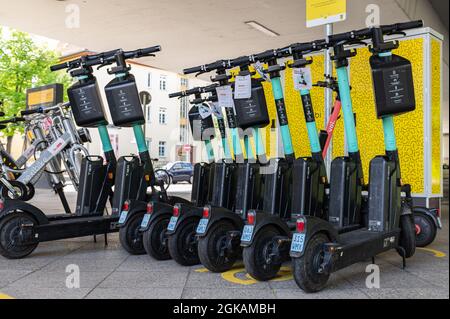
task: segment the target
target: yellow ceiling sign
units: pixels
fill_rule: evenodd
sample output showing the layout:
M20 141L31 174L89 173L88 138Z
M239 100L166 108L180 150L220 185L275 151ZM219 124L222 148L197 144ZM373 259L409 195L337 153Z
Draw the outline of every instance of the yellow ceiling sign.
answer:
M346 0L306 0L306 20L308 28L326 24L338 22L346 20Z

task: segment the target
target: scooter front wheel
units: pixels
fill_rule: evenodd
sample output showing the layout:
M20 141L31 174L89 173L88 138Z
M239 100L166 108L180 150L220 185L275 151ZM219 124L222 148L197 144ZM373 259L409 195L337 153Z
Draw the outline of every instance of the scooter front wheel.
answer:
M200 237L198 244L198 252L201 263L210 271L220 273L231 269L240 254L236 252L229 252L227 249L227 232L236 230L236 227L230 222L226 220L221 220L212 225L205 237Z
M120 228L119 232L119 236L120 242L122 246L125 250L131 254L136 255L141 255L146 253L143 243L142 233L139 231L141 222L145 213L146 212L140 212L130 217L130 218L124 226Z
M433 220L428 216L422 213L414 212L414 219L416 234L416 247L425 247L429 245L434 241L437 234L437 228Z
M196 236L196 228L199 221L198 217L193 218L189 218L183 221L177 228L176 232L169 236L168 242L168 246L171 257L179 264L185 266L191 266L199 264L200 262L198 255L197 241Z
M22 244L22 225L27 225L27 227L32 227L37 224L37 221L29 214L22 212L14 212L0 220L0 254L6 258L11 259L18 259L26 257L34 251L38 245L38 243L28 244Z
M143 234L143 242L146 253L157 260L167 260L171 259L171 257L167 245L167 240L166 231L170 218L170 214L165 216L161 216L155 219L151 224L148 229Z
M252 245L243 249L243 261L247 272L255 279L261 281L266 281L275 278L281 267L282 262L274 259L271 255L275 244L274 238L281 235L280 231L276 228L272 226L267 226L256 232Z
M302 257L292 259L293 272L295 281L300 288L306 292L311 293L321 291L325 287L329 277L329 273L319 273L319 269L323 260L324 254L323 249L323 245L329 241L326 235L320 233L311 237L306 246L305 251Z

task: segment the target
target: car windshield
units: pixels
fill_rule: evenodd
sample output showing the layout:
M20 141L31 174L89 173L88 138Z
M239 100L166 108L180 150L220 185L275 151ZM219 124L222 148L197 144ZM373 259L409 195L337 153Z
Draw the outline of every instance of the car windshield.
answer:
M167 164L163 167L163 168L167 170L169 170L173 167L175 163L169 163Z

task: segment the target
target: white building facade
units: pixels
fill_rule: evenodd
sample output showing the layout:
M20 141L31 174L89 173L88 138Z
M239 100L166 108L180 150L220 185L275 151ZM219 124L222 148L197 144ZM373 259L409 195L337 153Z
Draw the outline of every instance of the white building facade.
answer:
M135 77L139 93L146 90L151 96L151 103L143 109L146 120L144 130L151 157L157 160L154 166L161 166L169 162L178 161L188 161L193 163L202 160L203 151L200 143L193 141L187 115L190 107L188 99L168 98L169 93L173 93L182 90L199 86L205 86L211 83L194 78L188 78L176 73L155 68L148 65L130 61L131 72ZM103 88L113 79L107 72L107 68L103 68L94 72L97 79L104 105L110 124L108 129L116 156L138 154L136 141L134 137L132 128L116 128L112 123ZM90 154L102 154L101 144L99 135L94 129L90 129L92 141L88 146ZM75 58L75 54L69 58Z

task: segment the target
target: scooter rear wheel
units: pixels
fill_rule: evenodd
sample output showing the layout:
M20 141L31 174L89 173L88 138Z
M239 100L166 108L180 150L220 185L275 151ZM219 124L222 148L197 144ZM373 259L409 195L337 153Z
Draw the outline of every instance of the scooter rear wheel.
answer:
M22 212L14 212L0 220L0 254L6 258L11 259L18 259L26 257L34 251L38 245L38 243L30 244L24 244L20 243L20 237L21 225L25 224L29 224L36 225L37 221L30 215L26 213Z
M409 258L413 256L415 252L416 244L416 237L415 226L412 215L402 215L400 218L400 227L401 231L399 241L399 246L403 248L405 254L404 258ZM402 256L403 252L399 249L396 251Z
M177 228L174 234L170 235L168 241L168 246L171 257L179 264L185 266L191 266L196 265L201 263L198 256L198 249L196 239L196 228L199 221L198 217L194 218L189 218L183 221Z
M437 234L437 228L433 220L428 216L422 213L418 212L414 212L414 221L416 229L416 247L425 247L429 245L434 241Z
M325 243L330 242L326 235L319 233L310 238L305 249L304 255L301 257L292 259L292 263L294 278L299 287L306 292L311 293L320 291L324 288L329 278L329 274L322 274L318 272L319 267L323 259L323 252L322 248Z
M152 222L147 231L143 232L143 243L146 253L157 260L167 260L171 259L171 257L167 245L167 236L165 235L168 224L171 216L167 215L165 216L161 216L157 218Z
M139 230L141 222L145 213L144 211L136 214L130 217L126 224L119 230L119 236L120 242L122 246L125 250L131 254L136 255L141 255L146 253L144 248L142 234Z
M222 220L215 223L208 231L207 236L199 238L198 247L198 252L201 263L210 271L218 273L224 272L231 269L238 257L240 253L228 254L227 253L225 245L227 244L227 233L237 229L229 220ZM225 251L225 254L220 254Z
M281 235L280 231L276 228L272 226L266 226L257 232L254 238L252 245L243 249L243 261L247 272L255 279L261 281L266 281L275 278L281 267L282 263L281 261L267 261L268 256L271 252L272 247L275 243L273 238Z

